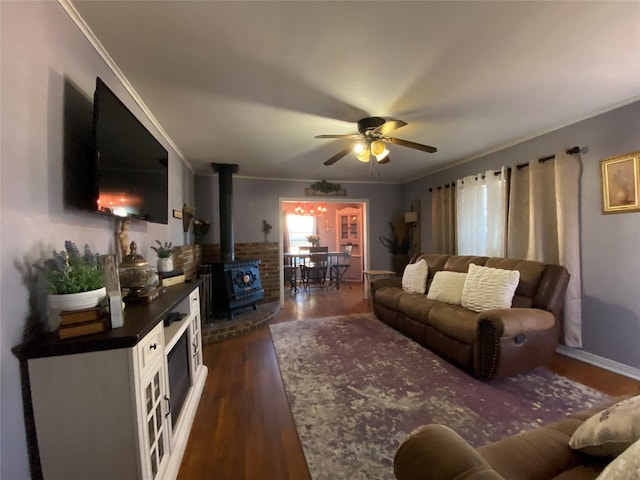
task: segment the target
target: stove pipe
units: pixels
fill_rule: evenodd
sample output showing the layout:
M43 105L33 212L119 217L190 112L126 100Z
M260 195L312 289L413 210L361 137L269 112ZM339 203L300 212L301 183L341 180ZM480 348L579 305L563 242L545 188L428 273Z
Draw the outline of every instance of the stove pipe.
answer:
M220 223L220 253L222 262L230 262L235 260L232 210L233 196L233 185L232 174L238 173L238 164L233 164L211 163L212 169L218 173L219 181L219 201Z

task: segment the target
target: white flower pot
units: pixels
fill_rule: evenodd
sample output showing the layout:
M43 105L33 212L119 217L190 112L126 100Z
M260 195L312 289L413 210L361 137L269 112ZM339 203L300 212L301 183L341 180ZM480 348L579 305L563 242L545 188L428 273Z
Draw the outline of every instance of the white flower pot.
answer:
M49 294L49 304L51 308L60 311L79 310L96 307L102 301L106 298L106 287L95 290L70 294Z
M158 272L169 272L173 270L174 269L173 265L173 261L172 257L167 257L169 258L159 258L157 262L157 268Z
M85 292L66 294L48 294L49 312L49 326L51 330L57 329L60 323L59 312L64 311L68 311L81 310L98 306L106 297L106 288L104 287L99 289Z

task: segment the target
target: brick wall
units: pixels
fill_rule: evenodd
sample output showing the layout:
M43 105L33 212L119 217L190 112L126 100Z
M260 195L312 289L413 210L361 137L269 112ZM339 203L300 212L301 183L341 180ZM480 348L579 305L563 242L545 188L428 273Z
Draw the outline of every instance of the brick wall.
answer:
M235 256L236 260L252 260L259 259L261 262L259 267L262 285L264 290L264 298L263 302L268 302L279 300L279 277L281 274L279 259L278 242L258 242L256 243L235 243ZM201 246L201 263L207 263L216 262L220 261L220 244L208 244Z
M184 269L185 279L196 279L198 267L201 263L201 245L185 245L183 246L178 246L173 248L173 253L174 269Z

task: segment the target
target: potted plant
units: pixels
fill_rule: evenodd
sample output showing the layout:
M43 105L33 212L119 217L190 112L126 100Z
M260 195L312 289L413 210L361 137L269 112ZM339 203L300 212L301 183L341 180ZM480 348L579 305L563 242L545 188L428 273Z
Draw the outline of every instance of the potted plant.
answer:
M74 243L67 240L63 251L53 251L53 256L37 267L46 273L49 294L48 298L51 309L59 311L79 310L98 306L106 297L106 292L104 276L97 263L97 255L92 252L89 246L85 244L82 254Z
M157 268L159 272L169 272L173 270L172 246L172 242L165 242L163 243L156 239L157 246L151 246L151 249L155 251L158 257Z
M401 276L404 271L405 266L409 263L409 257L408 253L410 249L410 230L403 218L398 217L393 221L389 223L391 231L391 237L379 237L380 241L392 255L392 260L393 268L397 275Z

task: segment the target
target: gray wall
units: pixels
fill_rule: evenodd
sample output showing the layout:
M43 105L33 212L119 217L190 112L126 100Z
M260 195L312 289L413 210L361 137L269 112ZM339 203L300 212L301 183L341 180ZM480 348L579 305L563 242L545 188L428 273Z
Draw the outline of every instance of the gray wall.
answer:
M91 108L96 76L101 76L169 151L169 209L181 209L184 202L194 204L193 174L146 119L117 79L57 2L0 2L1 86L1 138L0 175L1 187L0 218L1 222L0 267L1 391L0 395L1 455L0 478L15 480L29 478L18 361L11 352L11 348L21 343L29 312L29 292L25 280L33 262L53 249L61 250L66 239L90 246L101 253L115 252L114 218L66 210L62 201L63 153L67 147L64 140L69 101L74 97L86 119L86 105ZM155 239L168 240L181 245L183 237L181 221L170 218L168 226L134 221L129 237L138 243L142 253L154 263L156 258L149 246ZM81 136L91 132L91 111L85 125L78 129ZM42 294L38 302L41 307L45 300Z
M581 187L582 306L583 318L583 341L584 351L640 369L640 252L637 245L640 234L640 212L609 215L603 215L601 209L601 186L600 159L640 150L640 101L588 119L481 158L415 181L407 185L404 192L406 204L416 197L422 200L422 228L423 250L430 251L431 241L431 199L428 188L446 184L464 176L497 168L502 165L511 166L549 155L577 145L588 151L581 153L583 168Z
M274 227L269 237L270 241L278 241L278 234L280 227L281 214L279 208L280 199L300 199L304 201L333 200L345 203L351 200L369 200L369 228L370 268L379 269L387 269L391 267L391 254L381 245L378 236L390 236L389 222L396 215L408 210L408 205L402 204L402 185L375 183L353 183L337 182L347 189L347 197L304 197L304 189L314 182L249 179L241 177L242 165L240 164L239 176L234 177L233 196L234 234L236 242L260 242L265 239L261 230L263 218ZM212 222L212 228L204 242L219 242L219 222L218 181L217 175L206 176L196 175L195 180L196 204L197 211L196 216Z

